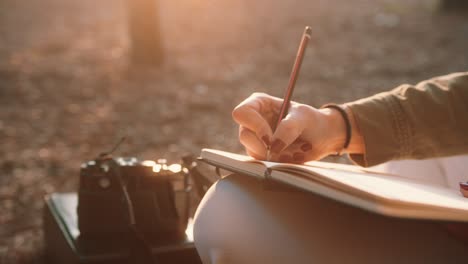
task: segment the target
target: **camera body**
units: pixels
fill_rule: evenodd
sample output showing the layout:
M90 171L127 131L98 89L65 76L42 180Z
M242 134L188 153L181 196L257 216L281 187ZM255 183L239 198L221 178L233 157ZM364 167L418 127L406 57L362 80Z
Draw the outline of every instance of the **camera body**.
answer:
M117 158L97 159L83 163L80 170L80 185L78 193L78 225L80 233L80 239L88 240L120 238L128 232L129 222L129 209L122 191L122 184L126 186L126 191L131 201L133 220L137 229L142 233L147 240L154 244L180 241L185 239L185 233L188 217L183 214L183 210L177 210L177 192L186 192L188 172L182 165L178 164L167 165L165 160L151 161L140 161L134 157L124 158Z

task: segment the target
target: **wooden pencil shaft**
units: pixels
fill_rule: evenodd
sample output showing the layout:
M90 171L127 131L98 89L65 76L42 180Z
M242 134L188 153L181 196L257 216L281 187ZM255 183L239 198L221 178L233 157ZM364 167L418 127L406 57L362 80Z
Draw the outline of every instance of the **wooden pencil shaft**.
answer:
M304 31L298 50L293 67L291 73L287 89L285 94L276 125L273 129L273 132L278 127L283 118L287 115L290 104L291 99L295 85L301 66L307 45L308 41L311 37L311 28L307 26Z

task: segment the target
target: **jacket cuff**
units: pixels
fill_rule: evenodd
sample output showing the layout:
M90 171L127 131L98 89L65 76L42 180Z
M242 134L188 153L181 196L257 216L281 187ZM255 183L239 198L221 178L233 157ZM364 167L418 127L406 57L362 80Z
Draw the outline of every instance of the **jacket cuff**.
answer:
M399 102L391 92L383 92L370 97L346 104L353 113L356 123L357 128L361 133L364 141L365 149L365 154L349 154L351 160L361 166L367 167L376 165L391 160L397 159L403 156L408 150L410 135L411 131L407 119Z

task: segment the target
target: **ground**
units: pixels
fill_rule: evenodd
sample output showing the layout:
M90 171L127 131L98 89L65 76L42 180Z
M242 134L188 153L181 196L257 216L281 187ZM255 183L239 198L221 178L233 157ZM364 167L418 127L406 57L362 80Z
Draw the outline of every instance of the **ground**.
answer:
M329 102L341 103L390 89L402 83L415 83L433 76L468 70L468 15L439 12L436 0L296 0L286 1L259 0L255 1L241 0L158 0L165 57L164 64L158 68L138 67L130 63L125 0L2 0L0 4L0 263L44 263L41 223L42 198L49 193L73 191L77 189L80 162L94 158L98 153L110 149L123 135L129 139L117 150L117 155L131 155L146 159L166 158L171 162L177 162L184 153L198 154L202 147L218 148L238 152L243 151L237 140L237 129L230 115L232 108L252 92L261 91L282 97L304 25L311 25L313 33L293 99L316 106Z

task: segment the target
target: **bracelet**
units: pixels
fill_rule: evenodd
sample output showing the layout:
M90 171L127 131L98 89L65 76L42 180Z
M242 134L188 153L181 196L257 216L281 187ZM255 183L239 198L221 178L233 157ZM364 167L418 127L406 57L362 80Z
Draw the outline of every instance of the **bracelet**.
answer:
M326 104L320 108L331 108L336 110L340 113L343 118L345 123L346 135L345 142L343 148L343 150L347 149L348 145L349 146L351 139L351 124L348 115L343 107L339 105L330 103L332 104Z

